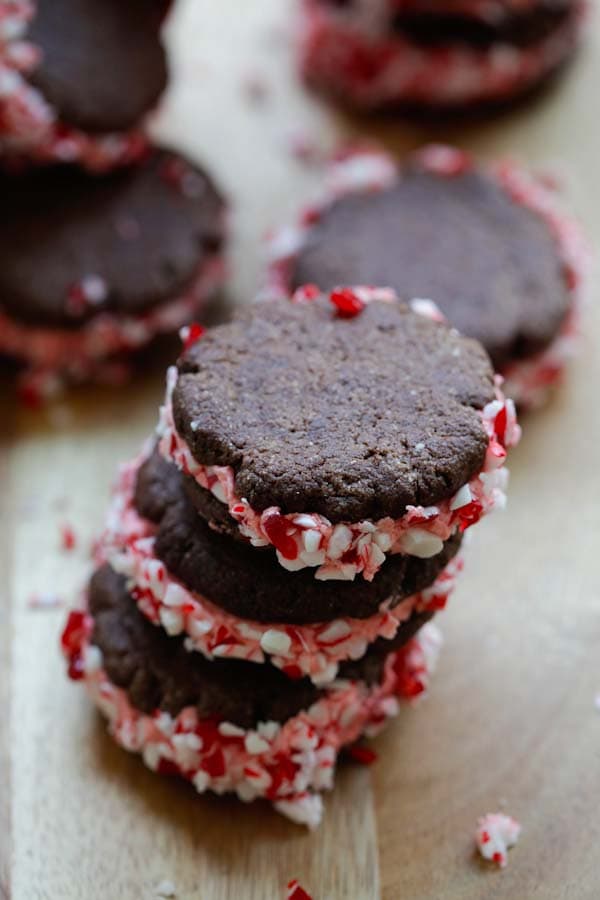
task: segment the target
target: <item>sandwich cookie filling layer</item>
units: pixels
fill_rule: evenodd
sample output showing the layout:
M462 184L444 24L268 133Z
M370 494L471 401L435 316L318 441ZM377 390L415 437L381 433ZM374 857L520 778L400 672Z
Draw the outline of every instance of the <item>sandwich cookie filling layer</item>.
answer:
M228 508L230 518L236 522L241 536L255 547L275 547L280 564L291 572L314 566L317 579L353 580L358 574L371 581L389 554L400 553L426 559L442 551L443 543L456 533L464 531L496 506L504 504L507 475L504 465L508 449L518 441L520 434L512 401L505 399L498 386L489 390L490 400L477 412L483 443L483 463L471 477L451 494L427 506L407 503L402 517L332 522L330 518L316 512L287 513L272 504L262 510L256 509L246 497L240 495L237 485L238 475L232 466L204 465L195 458L187 440L176 426L172 401L182 374L175 368L169 370L166 402L162 409L159 430L161 453ZM356 300L362 316L369 307L395 306L399 303L393 292L360 288L347 290ZM426 450L426 441L417 440L412 452L415 460ZM318 292L306 303L297 303L298 307L309 310L319 301ZM461 361L461 350L458 346L449 350L449 358ZM417 304L416 309L426 312L425 319L432 313L429 305ZM198 430L192 421L188 434ZM301 300L307 300L307 293L301 291ZM331 296L336 301L340 293L334 291Z
M372 736L378 733L388 719L398 714L400 701L413 700L426 690L438 656L441 639L435 626L427 625L401 650L388 655L375 683L342 679L331 684L306 708L284 721L258 721L250 727L244 727L215 715L205 718L199 715L198 705L189 705L170 713L160 708L146 713L132 705L126 690L117 686L106 672L102 650L94 643L94 618L88 611L73 611L62 635L62 646L71 678L83 681L91 697L108 720L110 733L120 745L131 752L139 753L150 768L162 774L177 774L191 781L200 793L210 790L218 793L233 792L246 803L262 796L272 802L277 810L298 823L316 827L321 819L323 805L318 793L332 788L336 760L340 751L363 735Z
M392 607L389 600L381 603L377 613L368 618L358 619L345 616L313 624L297 625L253 621L230 614L210 600L188 587L170 572L162 560L157 557L155 544L156 526L139 515L134 502L135 483L144 461L143 457L121 468L105 532L97 552L97 564L108 562L115 571L127 578L128 588L139 609L154 625L161 626L170 635L185 635L187 649L199 651L207 659L240 659L259 664L269 661L291 678L310 677L314 684L327 684L335 679L341 662L363 658L370 644L378 640L394 641L403 626L416 616L424 614L432 615L445 607L462 567L461 557L453 557L431 584L415 595L407 597Z

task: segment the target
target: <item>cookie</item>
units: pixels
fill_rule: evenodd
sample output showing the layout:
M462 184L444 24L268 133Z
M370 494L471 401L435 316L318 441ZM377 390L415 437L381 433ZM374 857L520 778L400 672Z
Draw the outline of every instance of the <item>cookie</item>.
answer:
M72 678L82 681L108 720L111 734L125 749L142 754L147 766L160 773L180 775L192 781L198 791L234 792L245 801L266 796L282 814L314 827L321 818L320 790L331 788L336 759L341 749L366 733L374 735L398 709L398 701L412 699L425 691L439 650L439 633L429 624L414 637L406 634L404 646L382 658L376 651L366 660L348 665L344 680L329 690L318 690L306 680L291 682L274 669L236 661L206 663L198 654L188 654L181 639L169 637L145 621L128 595L123 582L108 567L98 571L90 584L88 611L71 613L61 640Z
M394 108L406 111L466 112L504 105L528 94L551 79L573 55L579 43L587 6L582 0L538 0L524 5L507 2L484 3L412 2L399 4L392 0L304 0L299 54L301 73L308 84L352 106L364 109Z
M358 573L371 581L390 552L426 558L440 554L444 541L491 509L502 492L504 449L518 437L513 408L497 395L489 361L481 347L397 299L393 292L359 288L337 290L327 296L314 292L299 292L300 303L267 302L241 312L231 323L212 330L185 353L171 373L159 431L161 453L225 505L243 537L255 547L275 546L279 563L292 572L310 566L318 579L353 580Z
M417 296L431 298L448 320L464 334L479 340L489 353L496 370L509 379L508 395L523 405L533 405L545 389L558 379L572 350L586 254L578 227L557 205L546 186L513 165L504 162L481 168L463 152L439 145L423 149L400 167L384 154L358 153L334 165L328 179L335 187L310 214L302 213L292 253L277 254L277 236L271 272L271 289L286 293L310 281L327 291L348 279L353 283L390 285L403 297Z
M390 649L407 626L444 608L462 568L462 560L456 557L460 544L460 535L448 541L439 555L426 561L398 556L390 558L372 584L361 579L354 583L318 582L307 571L291 574L279 566L272 551L259 551L215 533L197 516L182 487L183 475L154 454L122 467L97 557L99 566L106 561L128 579L128 587L139 609L152 622L172 635L186 635L186 649L198 651L205 659L243 659L256 664L271 663L292 680L306 676L320 686L334 680L348 660L361 660L374 645Z
M193 318L203 301L223 279L222 251L225 237L224 200L208 173L181 157L165 151L154 151L142 164L117 170L100 178L73 166L46 167L13 175L0 175L0 190L3 200L0 216L0 352L22 361L28 368L80 380L93 377L95 368L142 346L160 333L173 333Z
M117 0L34 0L11 7L0 38L0 72L6 85L0 100L0 152L9 156L21 156L38 161L76 161L93 169L105 169L138 157L146 144L140 130L147 115L157 104L167 84L167 69L165 53L160 37L160 26L167 9L166 3L148 3L144 0L122 3Z
M376 614L384 603L391 611L404 600L430 587L459 551L462 538L458 533L447 541L439 554L428 559L398 555L389 557L372 583L361 579L342 584L314 579L310 570L299 571L292 579L277 562L273 551L258 552L246 543L236 543L214 531L197 514L185 491L183 474L155 452L138 470L134 502L137 512L157 525L155 550L157 556L174 576L189 587L233 615L258 622L300 625L329 622L340 617L367 619Z

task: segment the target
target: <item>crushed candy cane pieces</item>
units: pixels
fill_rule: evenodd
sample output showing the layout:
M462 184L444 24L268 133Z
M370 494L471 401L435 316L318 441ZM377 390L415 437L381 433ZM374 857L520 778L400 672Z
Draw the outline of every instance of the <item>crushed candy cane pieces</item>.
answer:
M354 745L348 749L348 755L355 761L363 765L370 765L378 760L378 754L374 750L368 747L359 745Z
M342 318L352 318L360 314L365 309L365 302L359 297L357 293L349 288L339 288L332 291L330 295L331 301L336 308L338 316Z
M287 890L287 900L312 900L312 897L304 890L296 879L294 879L288 883Z
M62 599L56 594L49 592L43 592L39 593L35 593L30 596L28 602L28 608L34 610L53 609L62 607L63 603Z
M183 343L184 351L188 350L201 339L205 332L205 328L198 323L194 322L184 327L180 330L180 337Z
M60 530L60 535L61 549L66 552L69 552L75 549L77 542L75 533L72 527L67 524L62 524Z
M521 832L521 826L515 819L502 813L489 813L479 819L475 839L479 852L484 859L493 862L502 869L507 865L507 851L517 843Z

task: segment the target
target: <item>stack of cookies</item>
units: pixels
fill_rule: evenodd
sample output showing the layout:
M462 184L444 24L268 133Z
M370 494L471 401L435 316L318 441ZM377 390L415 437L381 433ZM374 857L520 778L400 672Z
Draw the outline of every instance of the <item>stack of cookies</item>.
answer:
M188 346L171 372L157 436L138 459L122 468L84 609L72 612L62 638L71 678L83 680L119 744L141 755L152 769L189 778L199 791L234 792L245 802L262 796L295 821L315 826L321 818L320 792L331 787L337 756L361 737L374 735L404 702L426 690L441 640L431 618L445 605L458 573L463 532L504 500L506 450L520 437L512 403L501 395L482 346L448 328L428 302L402 303L390 289L342 288L325 295L309 284L297 291L293 301L264 302L249 307L228 324L188 336Z
M301 44L300 61L303 76L308 83L350 105L363 109L396 108L412 112L471 112L511 103L547 83L569 61L578 45L587 8L587 0L302 0Z
M168 0L0 0L0 312L0 355L21 367L23 395L33 403L51 394L65 381L120 381L127 375L129 357L160 334L173 333L193 319L199 305L223 281L224 202L209 175L179 155L152 148L145 134L147 119L167 87L168 73L160 29L169 6Z

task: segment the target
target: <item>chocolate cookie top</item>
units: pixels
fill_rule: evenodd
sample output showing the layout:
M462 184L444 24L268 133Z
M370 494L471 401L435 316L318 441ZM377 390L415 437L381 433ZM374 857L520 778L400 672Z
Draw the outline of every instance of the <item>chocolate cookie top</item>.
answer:
M469 170L452 177L424 171L417 165L408 165L395 185L378 192L348 194L332 204L308 233L292 274L294 287L311 281L326 290L340 283L385 284L395 289L401 296L430 297L458 330L481 341L498 369L516 358L526 357L546 347L556 335L570 306L571 298L556 241L546 223L523 205L516 203L493 177L480 171Z
M35 0L35 13L26 36L41 52L39 63L28 78L56 110L59 119L68 125L93 134L124 131L138 125L141 118L155 106L167 83L166 55L160 40L160 26L166 4L137 0Z
M163 630L149 623L139 611L126 589L125 580L105 565L92 578L88 595L90 612L95 620L91 642L102 651L104 667L112 683L126 691L133 707L149 715L159 708L175 716L187 706L195 706L201 718L214 718L231 722L245 728L255 727L258 722L275 721L281 723L314 703L322 693L306 678L292 681L270 664L259 665L239 660L210 660L186 650L183 637L169 637ZM360 662L344 663L340 668L340 677L376 683L381 677L385 654L407 642L430 616L424 614L408 620L392 642L380 641Z
M155 452L139 470L136 493L136 504L139 514L159 525L154 551L171 572L187 586L230 613L249 620L300 625L328 621L343 616L366 618L376 613L382 602L389 600L391 609L404 599L430 586L460 547L462 537L454 536L437 556L425 560L399 555L390 556L372 583L360 578L352 582L317 581L309 569L294 573L286 572L278 563L272 548L260 551L216 533L199 517L184 488L184 476Z
M186 291L203 262L220 248L224 238L223 200L207 173L176 155L158 150L140 165L107 174L101 178L70 166L49 167L16 175L0 174L0 308L13 318L38 326L76 328L103 310L137 315Z
M485 352L475 343L415 312L401 301L370 301L359 316L343 319L325 296L308 303L273 302L258 304L240 313L231 323L213 329L181 358L172 401L175 426L198 463L233 467L237 495L246 498L255 511L277 506L284 513L308 511L321 514L334 523L403 516L408 504L428 506L451 496L482 468L488 441L479 412L494 396L492 372Z

